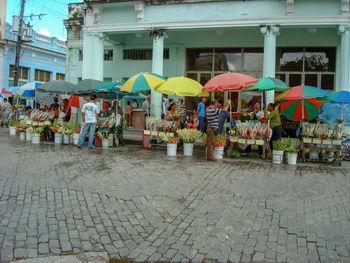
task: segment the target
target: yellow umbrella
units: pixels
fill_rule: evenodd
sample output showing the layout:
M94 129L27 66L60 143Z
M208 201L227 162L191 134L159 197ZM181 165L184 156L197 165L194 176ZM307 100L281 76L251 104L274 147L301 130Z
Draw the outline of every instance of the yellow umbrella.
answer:
M170 95L185 96L209 96L209 92L202 92L202 90L203 86L199 83L196 81L189 78L183 77L171 77L173 78L168 78L168 80L163 84L159 87L155 89L157 92Z
M166 78L157 74L153 73L140 73L128 79L120 90L120 91L129 92L137 92L146 91L158 87L166 81Z

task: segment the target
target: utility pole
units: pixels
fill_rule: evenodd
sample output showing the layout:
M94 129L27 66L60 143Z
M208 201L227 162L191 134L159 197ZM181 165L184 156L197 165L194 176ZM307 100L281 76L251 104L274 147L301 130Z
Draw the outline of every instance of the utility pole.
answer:
M19 84L19 66L20 56L22 41L23 25L23 21L25 5L26 0L21 0L21 8L20 12L19 25L17 41L16 46L16 54L14 70L14 86L18 86Z

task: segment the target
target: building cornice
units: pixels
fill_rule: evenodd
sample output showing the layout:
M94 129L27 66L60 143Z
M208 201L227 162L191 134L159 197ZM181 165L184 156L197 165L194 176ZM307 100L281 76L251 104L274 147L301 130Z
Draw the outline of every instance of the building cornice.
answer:
M21 59L25 59L33 61L36 61L41 63L48 64L61 67L65 67L66 65L67 64L62 64L55 62L44 60L36 58L24 56L22 56ZM4 54L5 56L14 57L15 59L15 54L10 54L12 53L5 52Z
M66 54L57 52L50 50L37 47L29 45L23 45L22 48L23 50L28 51L26 50L31 51L39 53L47 54L53 56L59 57L61 58L65 58L66 56ZM8 40L7 43L8 46L14 48L16 47L16 42Z
M285 16L286 17L266 18L235 19L229 20L197 21L184 21L166 22L146 23L142 22L134 23L104 24L89 26L83 26L83 32L129 32L149 30L155 28L161 28L169 30L184 29L195 29L216 28L239 27L252 27L270 24L284 26L336 26L340 24L350 24L350 16L327 16L307 17Z

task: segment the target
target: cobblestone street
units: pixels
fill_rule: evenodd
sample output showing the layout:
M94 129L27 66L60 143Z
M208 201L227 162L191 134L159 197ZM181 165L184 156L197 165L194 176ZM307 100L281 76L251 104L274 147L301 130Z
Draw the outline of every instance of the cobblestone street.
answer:
M197 152L192 159L179 156L175 159L168 159L164 150L142 150L140 145L129 145L103 151L99 149L88 150L86 145L81 149L71 146L56 147L52 144L43 143L37 146L19 141L17 136L9 136L6 128L0 128L0 233L1 263L19 259L78 253L86 251L106 251L111 259L127 258L138 262L149 261L194 262L211 261L228 262L350 262L350 163L344 163L340 167L312 164L302 164L297 166L273 165L268 161L250 159L232 160L228 159L217 163L207 163Z

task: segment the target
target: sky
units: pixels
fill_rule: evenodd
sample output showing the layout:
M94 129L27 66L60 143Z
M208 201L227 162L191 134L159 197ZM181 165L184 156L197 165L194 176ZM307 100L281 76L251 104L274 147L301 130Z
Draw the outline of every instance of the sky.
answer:
M27 24L29 22L33 27L34 31L47 36L56 37L62 40L66 40L66 30L63 23L63 19L67 19L68 13L68 4L73 3L84 2L81 0L26 0L25 10L24 15L29 16L33 13L34 15L43 13L48 15L43 16L40 21L38 17L34 17L32 21L29 17L24 20ZM12 15L20 15L21 0L7 0L7 6L6 21L12 25Z

